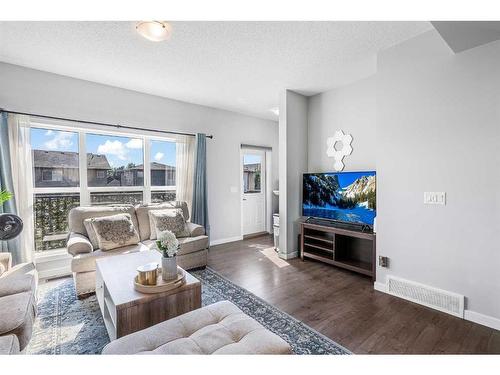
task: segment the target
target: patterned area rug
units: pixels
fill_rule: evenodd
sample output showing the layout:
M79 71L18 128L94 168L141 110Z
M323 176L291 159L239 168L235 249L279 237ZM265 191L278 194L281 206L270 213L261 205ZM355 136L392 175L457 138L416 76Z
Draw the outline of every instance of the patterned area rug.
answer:
M65 278L40 285L39 292L38 316L35 323L33 336L27 350L27 354L100 354L103 348L109 341L95 295L83 300L76 299L72 278ZM226 279L210 268L190 272L202 282L202 302L204 306L223 300L228 300L232 302L248 315L255 319L264 326L281 337L290 344L295 354L351 354L348 350L299 321L256 296Z

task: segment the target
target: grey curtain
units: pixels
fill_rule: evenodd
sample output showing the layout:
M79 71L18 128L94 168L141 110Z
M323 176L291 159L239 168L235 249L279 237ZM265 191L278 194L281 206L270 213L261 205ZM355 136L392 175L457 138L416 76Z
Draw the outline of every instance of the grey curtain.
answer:
M3 112L0 115L0 190L6 190L12 192L14 191L12 176L10 154L8 121L7 120L7 113ZM10 252L12 255L15 263L20 262L21 260L19 254L19 238L7 241L0 241L0 252ZM2 205L0 205L0 213L12 213L16 214L15 196L13 198Z
M194 223L204 226L208 236L210 231L208 212L208 197L207 184L206 161L206 136L202 133L196 134L195 145L195 160L194 165L193 188L192 210L191 221Z

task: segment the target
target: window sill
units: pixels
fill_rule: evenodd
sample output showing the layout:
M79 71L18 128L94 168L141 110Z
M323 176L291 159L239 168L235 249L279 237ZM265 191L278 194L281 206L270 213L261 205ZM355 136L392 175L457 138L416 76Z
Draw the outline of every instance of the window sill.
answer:
M38 252L35 252L34 257L36 265L37 264L43 263L60 260L66 259L70 259L71 257L67 252L67 248L59 248L61 249L46 250Z

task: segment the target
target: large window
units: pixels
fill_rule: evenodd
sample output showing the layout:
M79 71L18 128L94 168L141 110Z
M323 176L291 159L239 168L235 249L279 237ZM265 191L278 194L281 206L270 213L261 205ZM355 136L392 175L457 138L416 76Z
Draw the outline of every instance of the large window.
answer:
M87 163L87 179L89 187L143 186L144 182L144 169L143 140L138 138L131 138L107 135L87 134L86 139Z
M47 129L33 128L31 131L31 144L33 152L34 183L36 188L53 187L74 187L79 186L79 140L78 133L72 132Z
M153 140L151 143L150 162L151 186L175 186L176 168L176 144L172 142L160 141Z
M159 203L175 199L176 141L163 138L107 132L41 124L36 124L31 130L31 143L33 158L35 237L35 249L39 251L65 248L68 231L67 215L70 209L80 205L97 205Z

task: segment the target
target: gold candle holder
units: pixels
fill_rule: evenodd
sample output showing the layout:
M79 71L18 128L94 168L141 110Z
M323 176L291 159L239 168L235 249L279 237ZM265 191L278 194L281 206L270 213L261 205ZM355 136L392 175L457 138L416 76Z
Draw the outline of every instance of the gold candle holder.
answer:
M137 267L137 270L138 273L137 282L142 285L156 285L159 272L159 265L156 263L150 263L145 265Z

